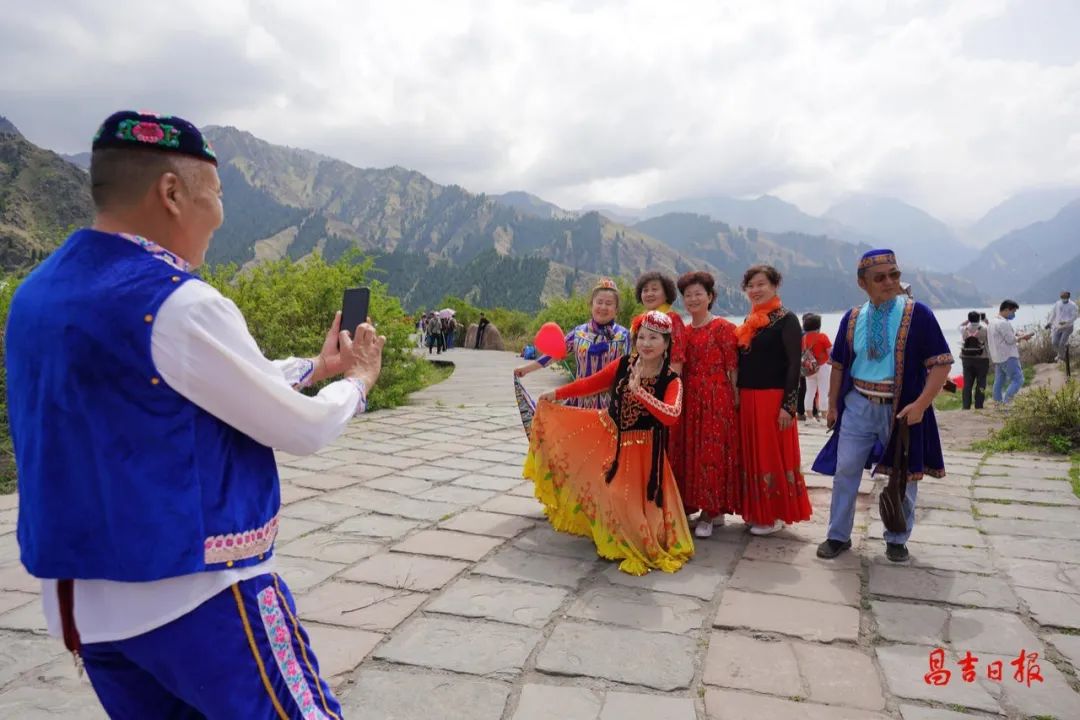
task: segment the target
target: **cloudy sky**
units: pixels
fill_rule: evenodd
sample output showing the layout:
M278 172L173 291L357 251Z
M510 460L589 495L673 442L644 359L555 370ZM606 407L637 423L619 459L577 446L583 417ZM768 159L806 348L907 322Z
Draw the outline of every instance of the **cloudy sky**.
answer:
M99 121L116 108L131 107L181 114L199 124L233 124L269 141L323 152L362 166L402 165L475 191L529 190L571 209L593 201L636 206L681 196L776 194L818 213L849 191L897 196L952 222L968 221L1020 188L1080 183L1080 4L1074 0L782 0L677 2L582 0L377 1L191 0L181 3L57 2L5 4L0 32L0 110L33 142L65 153L85 150Z

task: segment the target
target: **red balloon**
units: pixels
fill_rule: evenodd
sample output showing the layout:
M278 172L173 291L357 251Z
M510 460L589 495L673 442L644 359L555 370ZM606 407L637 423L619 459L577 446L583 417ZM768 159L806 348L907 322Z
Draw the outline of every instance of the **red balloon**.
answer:
M548 322L541 327L535 337L534 343L540 353L551 357L556 360L561 360L565 358L567 354L565 339L565 334L558 324L553 322Z
M957 375L950 379L960 390L964 387L964 379L963 375Z

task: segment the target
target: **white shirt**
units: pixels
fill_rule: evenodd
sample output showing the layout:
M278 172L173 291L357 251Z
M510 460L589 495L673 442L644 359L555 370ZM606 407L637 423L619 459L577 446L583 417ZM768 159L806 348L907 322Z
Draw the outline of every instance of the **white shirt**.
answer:
M994 364L999 364L1012 357L1019 358L1019 353L1016 333L1012 326L1011 321L999 315L990 320L988 334L988 347L991 360Z
M1052 330L1073 325L1077 321L1080 310L1075 302L1067 300L1061 300L1054 304L1050 320Z
M335 439L354 415L364 410L366 403L361 383L348 379L330 383L313 398L296 391L293 386L308 384L314 367L310 360L293 358L272 362L263 357L237 306L204 281L190 280L175 290L160 307L152 329L151 356L161 378L174 390L211 414L261 443L295 455L308 455ZM123 582L103 580L75 580L74 585L74 609L76 626L84 643L115 641L139 635L177 619L235 583L271 571L273 559L244 568L198 573L149 582ZM55 580L42 580L42 599L49 632L55 636L62 636Z

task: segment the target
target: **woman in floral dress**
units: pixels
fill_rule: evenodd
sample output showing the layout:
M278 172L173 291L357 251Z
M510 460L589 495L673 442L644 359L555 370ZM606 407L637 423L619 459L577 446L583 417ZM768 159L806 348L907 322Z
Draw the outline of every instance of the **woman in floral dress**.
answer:
M671 321L665 313L649 312L635 335L635 356L616 359L599 372L541 396L530 430L530 446L523 473L535 483L535 493L554 529L591 538L600 557L620 561L619 570L640 576L654 569L675 573L693 554L694 548L679 492L666 457L667 430L680 416L683 395L681 380L669 368ZM607 390L614 399L605 411L560 406L551 401L593 395Z
M671 433L670 456L673 470L688 515L700 510L694 534L703 539L711 536L714 524L723 525L725 513L739 513L741 509L741 477L735 388L738 358L734 324L712 314L711 309L716 297L714 277L708 272L689 272L680 277L677 285L692 319L686 330L685 364L681 376L684 383L684 405L682 417Z
M630 332L615 321L619 310L619 294L616 283L603 277L593 289L590 300L591 320L576 327L565 336L567 353L576 360L576 379L587 378L603 369L613 361L627 354L630 349ZM568 404L577 407L592 409L602 409L607 407L611 399L610 393L605 392L596 395L571 399ZM545 354L534 361L515 369L514 374L518 379L548 365L553 359Z

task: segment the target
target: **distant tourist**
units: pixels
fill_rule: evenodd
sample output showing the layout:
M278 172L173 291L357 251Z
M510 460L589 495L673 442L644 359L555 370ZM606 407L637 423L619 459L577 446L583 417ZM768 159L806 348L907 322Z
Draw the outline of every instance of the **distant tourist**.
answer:
M445 340L445 349L454 349L455 336L457 324L453 317L448 317L443 319L443 332Z
M580 379L591 376L630 351L630 331L616 322L620 299L618 287L611 279L601 278L590 295L591 320L566 333L565 339L567 354L574 359L576 377ZM610 393L605 392L595 395L571 398L568 404L580 407L596 409L606 408L612 399ZM514 369L514 375L519 378L547 366L553 359L549 356L543 355L535 361Z
M739 397L740 445L743 478L741 515L754 535L767 535L781 530L785 525L809 519L812 511L801 468L800 447L796 420L802 333L799 321L791 311L784 307L777 293L782 279L781 274L771 265L754 265L743 274L742 287L753 307L736 331L739 353L737 382Z
M942 450L932 404L948 376L953 360L946 340L932 310L899 291L901 274L894 252L882 249L863 254L857 272L858 284L869 297L865 303L848 311L841 320L831 356L833 372L841 375L829 402L828 425L835 430L813 464L814 471L834 477L827 539L818 546L817 556L831 560L850 548L858 491L865 467L879 442L885 449L873 473L889 473L901 438L899 420L906 421L909 444L906 491L898 500L906 526L904 533L885 529L886 557L895 563L909 559L906 545L914 526L918 481L925 475L942 478L945 474Z
M1078 316L1078 305L1070 300L1071 296L1069 291L1063 290L1060 295L1060 300L1053 305L1049 326L1052 334L1051 341L1056 353L1058 361L1064 361L1070 337L1073 332Z
M914 299L914 296L911 284L906 282L900 282L900 292L910 298Z
M681 315L671 308L676 299L676 285L672 278L659 272L651 271L641 275L636 282L635 293L637 301L644 306L646 312L656 310L667 314L672 320L673 325L671 357L671 370L678 374L682 372L686 349L685 326Z
M685 361L682 374L684 393L682 418L671 430L670 459L687 515L700 511L694 532L698 538L711 537L714 525L723 525L725 514L741 513L741 480L735 382L738 365L737 343L734 324L711 313L716 298L714 277L708 272L688 272L679 278L678 287L691 318L691 325L685 328L686 338Z
M442 353L442 325L439 318L433 313L428 319L426 327L427 337L427 345L430 355L434 349L438 355Z
M974 408L978 410L984 408L985 391L990 365L990 358L988 346L988 327L981 321L985 316L976 311L970 311L966 322L960 326L961 336L960 356L963 368L964 385L962 391L962 406L964 410L970 409L974 398Z
M820 420L818 412L828 413L828 399L831 370L829 363L829 352L832 346L832 342L825 333L821 332L821 316L814 313L808 313L803 316L803 328L801 366L801 373L805 379L805 393L803 399L804 408L811 409L815 420ZM815 410L815 395L818 403ZM799 420L806 420L803 415Z
M490 322L482 312L477 327L477 332L475 342L474 349L481 349L482 347L484 335Z
M592 538L599 556L619 562L619 571L641 576L655 569L670 573L678 570L694 555L694 544L682 507L682 501L665 452L668 428L680 418L684 393L680 378L670 370L669 359L672 325L668 315L655 311L647 313L634 331L635 355L620 354L597 371L542 396L531 425L529 451L524 466L524 476L532 480L549 522L555 530ZM592 396L602 392L613 398L604 410L559 406L553 401Z
M995 379L992 397L997 404L1008 404L1021 388L1024 380L1020 360L1018 342L1032 338L1034 333L1018 334L1011 323L1020 306L1016 301L1006 299L1000 305L998 315L990 321L988 331L988 347L990 359L995 366Z

